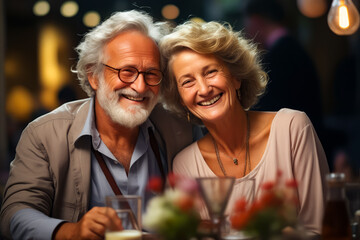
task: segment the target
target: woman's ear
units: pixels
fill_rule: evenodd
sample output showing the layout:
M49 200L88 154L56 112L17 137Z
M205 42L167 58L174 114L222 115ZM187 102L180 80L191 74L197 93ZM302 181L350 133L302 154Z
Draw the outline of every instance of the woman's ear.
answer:
M240 89L241 85L241 80L236 79L235 77L232 77L233 82L235 89Z
M182 98L180 96L180 102L182 106L186 108L186 105L184 103Z

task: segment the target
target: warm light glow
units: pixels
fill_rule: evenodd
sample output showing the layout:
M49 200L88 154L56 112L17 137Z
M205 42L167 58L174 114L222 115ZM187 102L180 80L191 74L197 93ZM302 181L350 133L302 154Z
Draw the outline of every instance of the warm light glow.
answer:
M204 23L205 22L202 18L196 17L194 17L189 20L195 22L200 23Z
M164 18L171 20L176 19L179 15L179 8L176 6L172 4L169 4L165 6L162 9L162 14Z
M339 26L344 29L349 27L349 20L348 11L346 6L341 6L339 9Z
M60 9L61 14L65 17L72 17L76 15L78 11L79 8L77 3L73 1L68 1L63 3Z
M34 111L34 100L32 95L29 90L28 90L22 86L15 86L15 87L11 89L6 99L6 110L9 115L13 118L20 121L26 121L30 120L31 113Z
M99 13L98 13L94 11L89 11L91 12L88 12L84 15L83 20L84 25L88 27L93 27L97 26L100 22L100 17Z
M68 75L69 69L61 62L61 58L59 54L64 54L66 47L66 39L63 33L58 29L54 26L48 25L41 29L39 39L39 73L41 88L45 90L50 92L42 95L50 96L52 93L56 99L56 93L61 86L68 80ZM43 105L48 108L52 110L56 106L56 102L49 97L43 98L42 96L41 100Z
M40 101L42 104L44 106L48 109L53 109L59 105L57 97L58 89L57 89L46 88L41 90L39 97Z
M297 5L299 9L300 12L305 16L311 18L316 18L321 16L324 15L327 10L327 1L325 0L297 0Z
M50 6L48 2L46 1L39 1L35 3L33 7L33 13L37 16L43 16L49 13L50 9Z
M359 13L353 2L350 0L333 0L328 16L328 24L330 28L335 34L342 35L350 35L354 33L358 30L360 23L360 18Z
M18 69L22 68L19 66L19 62L16 60L16 56L9 54L9 56L5 59L5 63L4 67L5 71L5 76L11 78L16 78L19 72Z

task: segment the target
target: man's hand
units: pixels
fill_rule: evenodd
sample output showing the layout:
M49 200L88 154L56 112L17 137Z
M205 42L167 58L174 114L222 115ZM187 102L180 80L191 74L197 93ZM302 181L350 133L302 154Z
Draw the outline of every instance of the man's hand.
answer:
M122 230L122 226L121 221L118 217L114 209L106 207L94 207L81 218L79 222L75 223L64 223L55 231L53 235L55 240L74 239L95 239L103 240L106 229Z

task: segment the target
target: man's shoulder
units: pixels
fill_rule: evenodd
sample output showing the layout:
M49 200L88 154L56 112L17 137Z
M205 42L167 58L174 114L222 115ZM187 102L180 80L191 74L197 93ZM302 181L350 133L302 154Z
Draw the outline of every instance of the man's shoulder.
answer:
M47 123L59 120L60 121L65 121L69 120L72 121L77 117L86 117L89 107L90 100L88 99L83 99L79 100L66 103L53 110L52 111L37 118L29 124L29 126L34 127L42 126L43 125Z
M39 117L30 123L28 125L24 130L23 136L31 137L32 135L37 141L44 142L49 142L70 141L74 143L76 139L80 134L84 126L87 116L90 104L90 99L84 99L67 103L40 117Z

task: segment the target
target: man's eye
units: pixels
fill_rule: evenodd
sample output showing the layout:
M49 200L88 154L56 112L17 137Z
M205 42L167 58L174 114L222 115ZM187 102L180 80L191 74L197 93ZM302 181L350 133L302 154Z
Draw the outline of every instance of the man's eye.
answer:
M121 68L121 72L128 73L132 73L136 72L134 69L126 68L122 69Z

